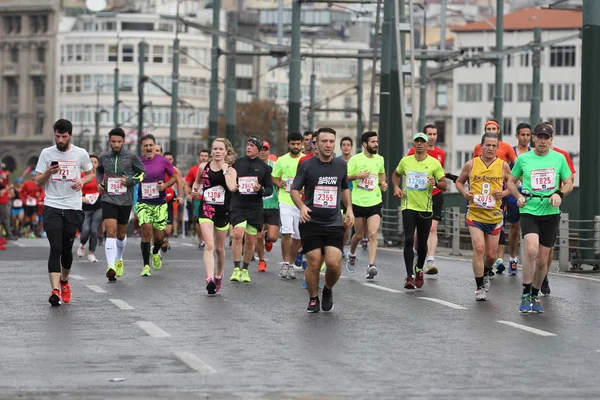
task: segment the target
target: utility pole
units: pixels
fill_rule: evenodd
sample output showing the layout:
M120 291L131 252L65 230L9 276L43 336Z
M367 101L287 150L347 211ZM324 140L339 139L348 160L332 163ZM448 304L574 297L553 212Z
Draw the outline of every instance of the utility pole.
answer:
M357 128L356 126L357 134L356 140L357 146L360 141L362 135L363 127L362 115L363 101L363 76L364 68L362 59L358 59L357 66Z
M530 111L530 119L532 127L540 122L540 101L541 103L540 90L541 86L540 81L541 51L542 49L540 45L542 32L541 28L537 27L534 30L534 45L532 59L532 91Z
M227 40L227 71L225 101L226 99L226 137L233 145L236 135L236 42L235 35L237 31L238 17L237 12L230 12L228 15L228 30L229 34Z
M500 57L494 62L496 63L495 70L495 82L494 105L494 119L499 122L500 127L503 127L503 65L504 58ZM496 25L496 52L503 52L503 36L504 14L504 0L497 0Z
M144 129L144 93L145 71L145 56L146 52L147 42L141 41L138 46L139 62L139 68L138 91L138 145L140 140L143 135ZM141 151L138 146L138 151L142 152Z
M119 60L118 51L120 39L118 39L117 44L117 50L116 65L114 71L114 99L113 122L115 128L119 127L119 91L120 87L119 80Z
M371 73L370 101L369 108L369 114L368 131L372 131L373 129L374 110L375 102L374 103L375 95L376 77L377 55L377 51L379 47L378 38L379 40L380 35L379 33L381 21L381 6L382 0L378 0L376 10L376 20L374 32L373 49L373 55ZM360 151L360 147L357 139L357 150Z
M393 168L391 142L390 138L391 134L389 128L389 112L391 56L390 49L393 32L391 28L391 17L393 14L394 0L383 0L383 21L381 29L381 37L380 50L381 56L380 79L379 104L379 118L378 125L379 135L381 142L381 154L384 158L386 171L390 171ZM393 189L384 193L386 204L393 199ZM371 116L369 128L371 130L373 116ZM360 146L357 142L357 150L360 151ZM377 72L373 70L371 72L374 76ZM385 236L388 232L383 230Z
M173 46L173 56L171 100L171 115L170 124L169 147L169 151L173 153L173 158L176 159L177 155L177 139L178 117L178 91L179 73L180 51L179 40L178 36L179 30L179 13L180 1L177 1L176 12L175 35Z
M315 60L313 57L312 62L312 70L310 78L310 82L309 95L310 101L308 119L308 130L313 131L314 129L315 116L316 86L315 64ZM314 40L313 45L314 47Z
M420 66L420 79L419 108L419 117L417 127L413 127L413 131L420 131L426 122L426 91L427 87L426 83L427 79L427 60L423 59ZM427 28L427 14L426 10L427 4L425 0L425 4L420 6L423 12L423 41L422 45L423 55L426 55L427 46L426 42Z
M101 114L100 107L100 102L99 98L100 94L101 86L98 85L96 88L96 109L94 114L95 128L93 148L93 152L99 153L100 143L100 118Z
M219 48L219 36L215 34L212 35L211 66L211 74L209 100L209 146L212 146L212 142L218 137L219 98L218 78L219 64L219 57L220 53ZM213 20L212 27L213 31L220 31L220 0L213 0L212 6L213 8Z
M446 17L447 0L441 0L441 22L440 27L441 31L440 36L440 50L445 52L446 48Z
M290 65L289 74L289 90L288 113L288 132L296 132L300 131L301 89L300 91L301 79L301 67L300 44L301 22L301 5L300 0L292 0L292 25Z

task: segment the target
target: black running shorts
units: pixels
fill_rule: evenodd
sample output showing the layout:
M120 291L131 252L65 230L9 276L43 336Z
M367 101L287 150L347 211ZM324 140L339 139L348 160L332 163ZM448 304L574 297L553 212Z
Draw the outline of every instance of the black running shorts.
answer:
M345 230L343 226L339 226L327 227L308 222L309 223L300 223L299 225L302 247L302 252L305 254L316 249L321 249L322 254L325 254L325 247L334 247L343 252L344 242L343 242Z
M278 209L264 209L264 224L268 225L279 226L280 224L280 210Z
M521 213L521 230L523 239L528 234L537 234L539 238L539 244L545 247L553 248L557 236L560 219L560 214L557 214L545 216L537 216L530 214Z
M102 202L102 210L103 220L110 219L116 219L119 226L120 225L127 225L129 221L132 206L119 206L106 202Z

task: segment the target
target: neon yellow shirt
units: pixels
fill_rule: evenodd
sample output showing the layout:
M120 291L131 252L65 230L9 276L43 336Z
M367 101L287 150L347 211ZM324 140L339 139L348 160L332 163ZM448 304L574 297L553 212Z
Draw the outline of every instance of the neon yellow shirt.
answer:
M432 188L427 182L429 177L434 177L437 181L446 175L439 161L429 155L421 161L416 161L415 154L401 159L396 170L398 174L405 175L403 194L404 196L401 201L401 206L402 210L406 209L424 212L432 212Z
M379 174L385 173L384 158L380 155L376 154L369 158L362 152L351 157L348 163L348 176L355 175L363 171L369 171L369 177L362 179L358 179L354 181L354 189L352 193L352 204L362 207L371 207L382 203L382 194L379 185Z
M286 183L286 187L278 189L279 202L295 207L290 194L292 184L298 168L298 164L301 157L301 154L296 158L291 157L289 152L283 156L279 157L273 169L272 176L281 179Z

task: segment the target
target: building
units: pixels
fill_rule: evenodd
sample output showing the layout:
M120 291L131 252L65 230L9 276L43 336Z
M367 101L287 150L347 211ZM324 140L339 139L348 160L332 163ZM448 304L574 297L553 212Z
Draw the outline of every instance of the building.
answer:
M14 0L4 0L0 5L0 44L2 48L0 64L0 159L12 170L22 170L29 166L35 166L41 149L54 143L52 127L56 114L55 99L56 87L54 78L56 73L55 57L56 53L56 44L55 39L58 26L58 3L53 0L43 0L35 2L25 2Z
M570 153L577 169L579 165L579 147L582 44L580 38L572 38L544 48L541 57L541 119L553 123L556 133L554 144ZM485 120L493 116L493 104L495 71L494 66L488 63L454 69L453 77L454 102L450 151L451 158L447 164L449 171L457 172L466 161L472 157L473 148L480 140ZM579 32L582 26L582 12L578 10L566 10L526 8L504 16L504 47L523 46L533 41L533 28L538 27L542 28L542 42L568 37ZM516 126L521 122L530 122L530 110L532 71L532 51L523 51L504 58L504 101L502 126L505 140L511 144L515 143L514 135ZM493 50L495 45L495 33L491 26L483 21L455 28L455 46L469 53L479 53ZM495 19L490 19L491 24L495 24Z

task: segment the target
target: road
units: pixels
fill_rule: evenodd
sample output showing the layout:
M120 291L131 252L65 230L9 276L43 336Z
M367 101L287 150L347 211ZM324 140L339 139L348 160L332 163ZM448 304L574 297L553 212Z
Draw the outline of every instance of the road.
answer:
M115 283L106 282L103 248L98 251L99 264L76 258L71 279L73 301L56 309L48 305L47 255L49 247L44 239L21 240L0 253L0 278L4 281L0 330L2 370L0 377L0 398L19 396L39 398L84 399L118 398L137 399L171 398L268 399L417 398L421 399L510 398L600 398L600 384L597 380L600 361L599 280L555 275L550 278L552 295L543 299L545 314L519 315L520 277L496 276L486 302L474 302L474 282L469 261L444 257L436 261L441 272L437 279L427 279L423 290L403 290L404 269L400 250L381 250L378 256L379 275L368 283L363 272L345 273L334 289L335 310L331 313L307 314L307 295L299 280L285 281L277 277L280 251L277 243L269 257L268 273L258 275L255 262L251 265L251 284L225 282L220 296L206 297L201 252L189 239L175 239L161 269L142 279L139 239L129 239L125 260L125 276ZM225 278L232 272L229 253ZM359 263L363 264L366 253L359 252Z

